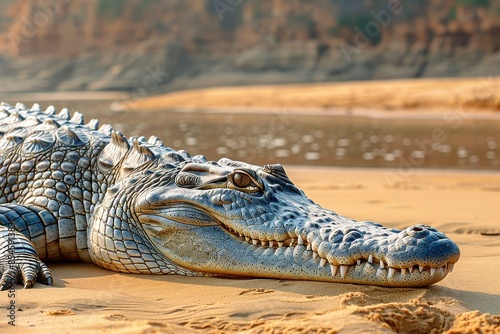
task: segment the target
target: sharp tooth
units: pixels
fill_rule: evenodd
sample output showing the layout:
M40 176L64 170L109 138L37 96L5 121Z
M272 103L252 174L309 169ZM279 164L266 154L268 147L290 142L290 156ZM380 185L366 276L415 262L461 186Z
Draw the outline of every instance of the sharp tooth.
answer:
M311 244L307 244L307 250L312 250Z
M445 275L445 270L444 266L440 267L438 269L439 274L443 276Z
M239 237L240 237L244 236L240 233L238 233Z
M264 246L267 244L266 241L261 240L261 245Z
M387 277L389 279L393 277L396 271L396 269L391 267L389 267Z
M405 276L406 274L406 268L402 268L401 271L402 276Z
M421 274L424 268L423 266L419 265L419 271Z
M318 255L319 254L315 251L313 251L313 258L315 259Z
M340 270L341 278L344 278L346 274L348 267L348 266L343 265L345 266L340 266Z
M252 240L253 245L257 245L258 241L259 240L253 239Z
M408 268L409 273L411 274L413 270L413 266L412 266Z
M250 240L251 239L247 236L245 236L245 239L248 243Z
M369 264L373 263L373 257L371 253L368 258L368 263L371 263Z
M361 260L359 258L357 261L357 265L360 265L361 264Z
M278 247L283 247L284 243L285 242L279 241L278 242Z
M321 258L320 262L319 266L320 264L320 267L324 267L327 262L328 261L324 258Z
M449 273L453 272L454 266L456 264L452 263L448 263L448 269Z
M380 264L380 269L384 269L385 267L384 263L381 259Z
M298 245L303 245L304 243L304 241L300 235L298 235Z
M290 247L293 246L294 241L293 237L292 239L290 239L289 245Z
M273 241L269 241L269 247L273 247L274 243Z
M338 266L332 265L331 266L331 271L332 277L335 276L338 270Z
M436 268L432 268L431 266L430 271L431 278L433 275L434 277L435 271L436 273Z

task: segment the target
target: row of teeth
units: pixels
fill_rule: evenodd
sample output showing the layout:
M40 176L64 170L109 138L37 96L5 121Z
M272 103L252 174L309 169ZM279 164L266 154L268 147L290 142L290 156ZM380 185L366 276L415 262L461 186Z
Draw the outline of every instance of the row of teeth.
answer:
M396 272L401 272L401 276L405 276L407 273L411 274L415 268L421 273L424 271L429 271L431 278L438 271L440 275L444 275L447 270L450 274L454 268L454 263L448 263L438 268L428 267L417 265L407 268L398 269L387 266L383 261L379 260L381 270L388 268L387 278L389 279L393 277ZM259 245L274 248L275 244L279 248L284 246L289 247L293 246L294 244L299 245L306 245L307 249L308 250L313 252L313 259L317 258L319 254L311 249L311 245L304 242L303 238L299 234L297 239L292 238L284 241L265 241L256 239L252 239L237 232L241 239L242 238L256 246ZM334 276L339 272L341 278L344 278L348 270L351 265L330 265L332 276ZM323 267L329 262L324 258L320 258L319 267ZM373 256L370 254L366 262L373 264ZM360 266L364 259L357 259L356 265ZM234 230L232 232L236 233Z
M450 274L454 268L454 263L448 263L438 268L429 267L425 267L418 265L407 268L403 268L399 269L387 266L383 261L380 261L380 269L383 270L388 267L387 278L390 279L397 273L395 272L400 272L402 277L403 277L408 273L409 276L417 267L420 274L424 271L429 271L431 278L437 271L443 277L446 273L447 270ZM341 265L339 266L330 264L332 276L335 276L340 268L340 277L344 278L346 274L349 267L354 267L354 265ZM320 267L324 267L328 261L322 257L319 264ZM371 254L366 262L373 263L373 258ZM363 261L359 258L356 265L360 265Z
M279 248L284 246L287 247L291 247L295 245L304 245L305 243L303 239L300 236L296 239L293 238L282 241L275 241L271 240L267 241L255 239L251 239L250 237L242 235L241 233L238 233L231 229L230 229L233 233L237 234L241 238L250 243L251 243L256 246L259 245L266 247L275 248L276 245ZM309 244L307 244L307 249L311 251L311 248Z

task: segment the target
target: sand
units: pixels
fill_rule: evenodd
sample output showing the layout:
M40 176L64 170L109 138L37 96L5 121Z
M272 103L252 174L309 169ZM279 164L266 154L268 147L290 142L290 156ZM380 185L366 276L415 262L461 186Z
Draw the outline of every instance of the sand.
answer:
M500 212L498 208L500 197L500 174L491 172L408 171L295 167L287 166L288 174L313 200L344 215L360 220L369 219L380 222L387 226L403 228L412 224L421 223L433 225L457 242L461 250L461 257L453 272L441 282L426 288L387 288L347 284L267 279L129 275L107 271L91 264L68 263L51 265L55 279L54 287L39 285L30 290L16 290L16 327L7 325L6 292L1 292L0 332L5 333L205 333L209 332L278 333L427 333L475 333L481 328L482 333L500 333ZM400 182L389 182L396 173Z
M445 78L368 81L262 86L220 87L174 92L116 104L114 108L147 111L155 111L173 109L193 110L210 109L233 111L238 110L246 110L268 112L274 108L286 108L287 112L310 110L325 113L365 114L367 110L382 110L393 114L408 114L409 110L427 114L437 111L450 110L465 110L478 113L498 113L500 109L500 77L487 77L463 78Z

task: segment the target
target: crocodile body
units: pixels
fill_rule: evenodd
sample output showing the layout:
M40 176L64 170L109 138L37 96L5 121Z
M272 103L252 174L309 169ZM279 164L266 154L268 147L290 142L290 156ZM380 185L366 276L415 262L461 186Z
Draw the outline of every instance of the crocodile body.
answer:
M416 225L403 230L389 229L372 222L359 222L341 216L314 203L291 182L281 165L256 166L223 158L216 162L165 147L157 138L127 138L107 125L99 127L95 119L85 125L81 114L75 113L72 118L66 108L57 114L52 106L43 111L37 103L30 110L20 103L13 107L3 103L0 107L0 246L0 286L3 290L18 280L29 288L38 280L47 284L52 284L52 275L43 261L65 260L91 262L114 271L126 273L245 276L315 280L388 286L427 286L445 278L459 258L459 250L456 244L430 226Z

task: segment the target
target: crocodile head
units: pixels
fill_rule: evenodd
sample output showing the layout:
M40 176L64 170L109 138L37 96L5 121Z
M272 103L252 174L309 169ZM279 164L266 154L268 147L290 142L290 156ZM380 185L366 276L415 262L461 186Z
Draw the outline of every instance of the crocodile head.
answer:
M316 204L292 183L280 165L269 165L262 168L222 158L219 162L187 163L176 171L168 181L137 191L134 201L134 213L152 245L171 262L190 271L208 274L314 280L390 286L427 286L443 279L453 268L454 263L459 260L459 250L456 244L432 227L424 225L416 225L403 230L389 229L372 222L359 222L341 216ZM156 173L150 175L153 184Z

